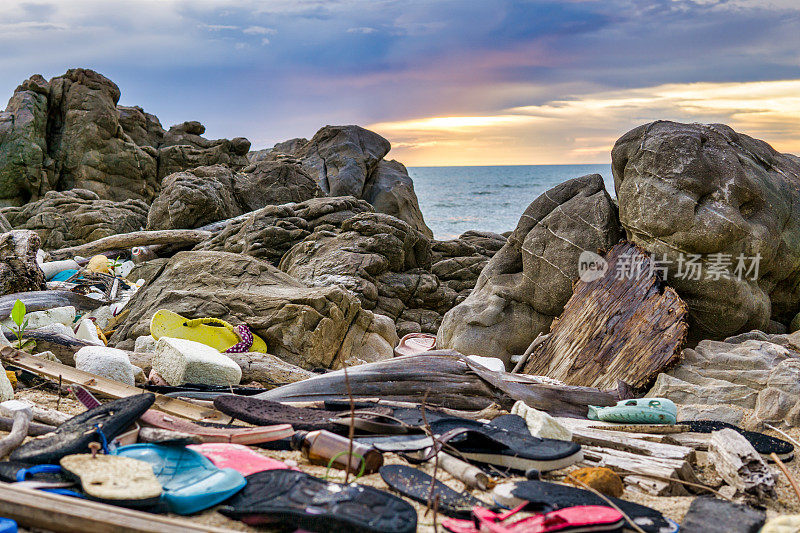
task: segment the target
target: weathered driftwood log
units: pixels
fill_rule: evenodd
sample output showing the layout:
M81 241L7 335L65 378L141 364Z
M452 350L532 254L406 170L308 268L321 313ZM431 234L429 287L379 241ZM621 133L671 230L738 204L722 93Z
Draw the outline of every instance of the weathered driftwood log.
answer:
M20 446L24 440L28 435L29 426L33 416L29 408L15 410L13 417L13 423L10 434L0 440L0 458L4 457Z
M71 258L76 255L89 256L102 253L111 250L127 249L135 246L152 245L170 245L193 246L210 237L212 233L208 231L183 229L173 230L140 231L109 236L81 245L50 251L51 257L55 260Z
M687 307L673 289L665 286L659 277L652 272L654 268L648 253L631 243L625 242L613 247L605 257L609 267L603 276L593 281L578 280L561 316L553 322L550 335L530 356L524 370L525 374L546 375L572 385L589 386L604 389L617 388L619 380L636 389L647 387L658 373L676 362L687 333Z
M719 431L712 432L709 444L709 462L714 465L718 473L725 481L739 492L753 497L762 502L767 498L775 496L775 477L760 455L742 435L733 429L727 428Z
M69 291L50 290L46 291L35 291L16 293L10 294L0 297L0 321L10 316L11 311L17 299L21 300L26 305L26 312L31 312L51 309L56 307L73 306L79 311L93 310L105 304L102 301Z
M616 402L611 394L592 388L547 384L531 377L502 372L493 372L455 352L441 350L355 366L348 369L347 374L353 398L379 398L390 401L424 402L453 409L480 410L495 402L508 410L515 401L521 400L532 407L560 416L586 417L589 405L610 405ZM310 401L341 400L349 398L344 369L286 385L256 396L275 401Z

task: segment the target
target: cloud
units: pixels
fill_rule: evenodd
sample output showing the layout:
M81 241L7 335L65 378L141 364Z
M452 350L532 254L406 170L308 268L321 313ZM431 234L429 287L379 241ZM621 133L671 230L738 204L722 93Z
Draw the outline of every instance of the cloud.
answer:
M351 27L346 30L347 33L358 34L370 34L375 33L379 30L371 27Z
M239 30L238 26L229 25L213 24L199 24L198 27L209 31Z
M278 31L273 28L269 28L261 26L250 26L241 31L242 33L250 35L274 35Z

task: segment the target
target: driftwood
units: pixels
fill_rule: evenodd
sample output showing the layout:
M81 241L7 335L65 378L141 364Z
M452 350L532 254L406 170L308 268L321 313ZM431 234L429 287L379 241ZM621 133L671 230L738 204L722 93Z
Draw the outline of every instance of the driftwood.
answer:
M709 444L709 463L713 464L718 473L725 481L739 492L754 497L759 501L763 501L771 497L775 497L775 477L760 455L742 435L733 429L727 428L719 431L712 432Z
M19 409L14 412L12 429L8 435L0 440L0 458L4 457L21 445L24 440L28 435L29 428L32 418L32 414L31 410L27 408Z
M212 236L212 232L200 230L177 229L172 230L140 231L109 236L84 244L48 252L54 260L67 259L76 255L89 256L103 253L112 250L128 249L135 246L152 245L170 245L193 246Z
M440 467L452 476L461 481L467 486L481 490L487 490L491 488L492 482L486 473L474 466L470 464L444 452L440 451L437 455L438 465Z
M672 288L664 286L659 277L651 273L652 264L648 253L631 243L624 242L613 247L605 257L609 268L601 278L588 282L578 280L561 316L552 323L550 335L530 356L524 370L525 374L546 375L572 385L589 386L604 389L617 389L619 380L636 389L647 387L658 373L676 362L687 333L687 307Z
M38 424L32 421L29 425L27 433L28 436L39 436L53 431L57 428L51 425L43 424ZM12 417L4 416L0 416L0 431L10 432L13 426L14 420Z
M377 397L390 401L425 402L430 405L465 410L479 410L496 403L507 409L520 399L530 406L560 416L586 416L588 405L614 405L614 398L609 394L593 388L552 385L537 381L528 376L521 376L504 372L493 372L455 352L441 350L355 366L348 369L347 374L352 395L356 399ZM350 398L344 372L340 370L287 385L256 395L256 397L276 401L310 401L343 400Z
M51 309L56 307L73 306L79 311L93 310L108 303L69 291L51 290L46 291L37 291L23 292L10 294L0 297L0 320L3 320L9 316L14 305L17 299L21 300L26 306L26 312L31 312Z

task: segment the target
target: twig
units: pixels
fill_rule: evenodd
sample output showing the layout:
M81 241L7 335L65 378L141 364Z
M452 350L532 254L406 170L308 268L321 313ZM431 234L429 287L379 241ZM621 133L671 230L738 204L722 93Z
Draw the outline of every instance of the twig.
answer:
M424 517L430 511L433 503L433 496L437 479L437 475L439 463L438 452L434 457L434 469L426 504L427 508ZM435 437L432 428L428 422L425 407L429 391L426 391L421 403L420 409L425 431L435 440ZM436 511L434 511L434 529L436 529Z
M788 470L775 452L771 452L770 456L787 478L793 489L799 500L800 498L800 489L792 476Z
M566 477L580 485L605 501L610 506L618 511L626 520L631 527L639 533L646 533L641 527L636 524L633 520L608 498L600 492L567 473Z
M343 369L350 407L350 419L348 435L349 440L349 444L347 460L347 464L345 472L345 478L344 483L347 484L349 480L349 476L351 468L351 464L353 453L355 414L355 404L347 370L347 365L343 365ZM367 459L363 459L365 465Z
M548 336L540 332L534 340L533 340L513 369L511 373L517 373L521 371L524 367L527 361L534 349L540 345L544 340Z

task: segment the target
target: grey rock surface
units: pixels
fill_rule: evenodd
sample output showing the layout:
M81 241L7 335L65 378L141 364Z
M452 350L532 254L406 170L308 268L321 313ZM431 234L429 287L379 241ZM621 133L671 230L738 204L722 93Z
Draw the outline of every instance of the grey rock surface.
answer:
M0 234L0 296L20 292L45 290L45 279L44 274L36 261L36 253L40 246L40 240L37 234L31 231L17 230Z

